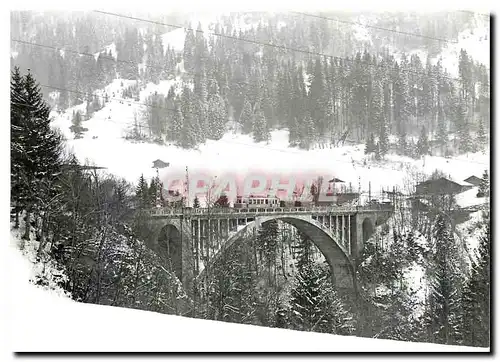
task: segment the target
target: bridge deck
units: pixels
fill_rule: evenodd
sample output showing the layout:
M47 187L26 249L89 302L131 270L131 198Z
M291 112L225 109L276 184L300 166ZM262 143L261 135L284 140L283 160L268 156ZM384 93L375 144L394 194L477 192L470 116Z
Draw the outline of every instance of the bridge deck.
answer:
M194 208L175 209L161 208L150 210L151 217L168 218L179 218L183 217L194 218L218 217L223 218L251 218L256 216L269 215L352 215L360 212L365 213L392 212L394 209L392 205L371 205L367 206L347 206L325 207L304 207L282 208L267 208L245 209L223 208Z

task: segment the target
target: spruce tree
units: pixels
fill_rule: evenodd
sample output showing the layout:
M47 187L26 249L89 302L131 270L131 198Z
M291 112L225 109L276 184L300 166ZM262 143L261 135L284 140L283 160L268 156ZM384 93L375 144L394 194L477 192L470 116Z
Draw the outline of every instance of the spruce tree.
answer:
M420 136L417 143L417 152L418 156L428 155L430 152L429 144L425 127L423 126L421 130Z
M16 224L17 228L19 225L18 215L22 207L20 203L20 194L24 186L25 175L24 177L23 159L25 154L24 149L23 134L25 131L25 120L22 114L25 108L30 106L26 100L23 77L20 75L19 68L15 67L11 75L10 97L11 115L11 141L10 145L11 153L11 201L13 202Z
M491 241L489 216L486 221L486 229L479 241L479 245L476 254L476 259L473 261L471 274L465 283L462 299L463 310L462 325L463 344L471 346L490 347L490 282L491 275L490 268L491 263L490 246Z
M483 149L487 144L487 136L485 131L483 121L481 117L479 120L479 122L477 136L477 142L480 148Z
M239 122L242 128L242 133L245 134L252 132L252 118L253 114L252 107L248 99L245 99L243 105L242 113L241 114L239 120Z
M43 94L30 72L21 80L19 71L15 70L12 76L11 87L11 129L13 160L12 170L15 181L11 190L14 199L18 210L26 210L26 227L24 237L28 238L33 213L43 213L48 201L52 199L60 191L54 184L61 171L61 164L62 142L61 136L50 127L50 109L43 99Z
M487 170L485 170L482 176L478 190L477 197L489 197L490 191L489 179L489 175Z
M151 205L149 205L150 198L148 186L143 174L141 174L136 191L136 197L140 208L147 208Z
M375 139L373 133L371 133L369 138L367 139L364 152L365 154L369 154L375 151Z
M427 328L427 336L428 340L436 343L451 344L457 343L461 339L460 316L460 289L461 274L459 268L460 263L458 249L445 218L443 214L439 213L434 227L433 244L433 250L430 259L429 267L430 269L429 275L431 284L430 293L427 299L427 306L424 315L425 324Z
M182 110L180 105L178 101L177 101L175 105L175 110L173 113L169 128L169 132L167 136L171 141L178 143L182 142L181 141L183 125L184 122Z
M270 137L270 133L268 127L267 129L267 125L265 117L262 111L259 109L253 118L253 138L255 142L269 141Z
M378 153L380 157L382 157L386 155L389 149L389 138L387 125L384 116L382 116L382 120L381 120L379 137L378 148Z

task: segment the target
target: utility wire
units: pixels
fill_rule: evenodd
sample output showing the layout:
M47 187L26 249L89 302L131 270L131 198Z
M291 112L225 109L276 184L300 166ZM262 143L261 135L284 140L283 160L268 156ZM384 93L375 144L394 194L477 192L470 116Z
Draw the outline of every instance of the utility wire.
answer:
M203 33L242 42L270 47L283 50L328 58L340 61L355 63L355 58L346 58L318 52L295 48L285 46L271 43L266 43L255 40L244 38L213 32L208 32L184 26L145 19L125 15L121 14L97 10L93 10L94 12L107 15L133 20L180 29L184 29L189 31L193 31L197 33ZM427 72L420 72L406 69L405 72L420 75L428 75ZM460 82L459 78L444 75L440 77L450 80ZM369 63L361 62L369 66L377 67L381 67L380 64ZM391 65L387 65L385 69L388 70L393 70Z
M11 39L11 41L31 46L34 46L51 50L57 51L61 51L78 55L82 55L91 57L95 58L97 52L95 53L89 53L72 50L64 48L60 48L53 46L31 42L26 41L18 39ZM171 75L177 76L176 70L172 70L165 67L143 64L145 68L157 69L165 72ZM112 57L105 57L102 59L112 61L118 63L122 63L136 65L139 63L129 60L119 60ZM205 74L200 73L190 72L185 70L184 73L190 74L194 76L201 76ZM239 81L233 81L232 84L242 84L249 85L249 82ZM214 78L206 77L206 79L217 80Z
M485 17L491 18L491 14L488 14L477 12L472 11L468 10L457 10L457 12L470 13L470 14L479 15Z
M359 25L365 27L384 31L391 32L398 34L435 40L448 43L456 43L457 45L458 41L447 40L447 39L428 36L420 34L402 31L371 25L369 25L359 22L355 21L339 20L341 19L332 18L320 15L312 14L308 13L291 11L290 13L303 16L316 18L333 21L346 24Z

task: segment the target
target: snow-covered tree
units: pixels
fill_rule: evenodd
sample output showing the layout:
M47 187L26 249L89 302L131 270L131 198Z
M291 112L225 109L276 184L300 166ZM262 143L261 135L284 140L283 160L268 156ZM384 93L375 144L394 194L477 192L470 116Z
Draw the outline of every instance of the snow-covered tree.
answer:
M258 110L254 116L253 119L253 128L252 126L253 138L256 143L257 142L268 141L270 138L270 134L265 117L262 111Z
M462 298L462 306L463 310L462 323L462 330L463 344L473 346L490 347L490 319L491 277L490 264L491 260L490 247L491 241L489 216L486 220L486 225L484 233L480 238L476 256L473 262L471 274L465 283Z
M430 151L429 142L427 137L427 133L425 127L422 127L421 131L420 136L417 143L417 154L420 156L428 155Z
M369 154L375 152L376 147L375 142L375 138L373 133L371 133L369 139L368 137L365 145L365 149L364 153L367 154Z
M424 314L424 321L427 331L427 340L437 343L450 344L455 344L459 342L461 338L461 328L460 324L461 306L460 304L462 272L460 269L460 259L456 242L453 236L444 214L439 213L434 227L432 253L429 262L429 271L430 289Z

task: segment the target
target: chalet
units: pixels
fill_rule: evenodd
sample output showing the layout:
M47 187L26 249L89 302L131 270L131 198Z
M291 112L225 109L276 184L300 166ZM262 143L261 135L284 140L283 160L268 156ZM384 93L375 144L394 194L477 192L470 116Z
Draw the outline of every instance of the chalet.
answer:
M345 182L335 177L333 178L327 182L331 183L343 183Z
M153 168L162 168L169 167L169 162L165 162L159 159L153 161Z
M466 182L453 181L444 177L440 177L442 178L428 180L420 183L416 185L416 195L451 195L458 194L469 189L473 187L473 185Z
M464 180L464 182L466 182L473 185L474 186L480 186L482 179L478 177L473 175Z

